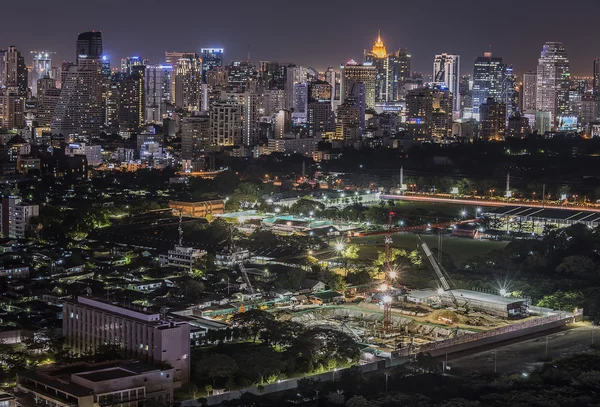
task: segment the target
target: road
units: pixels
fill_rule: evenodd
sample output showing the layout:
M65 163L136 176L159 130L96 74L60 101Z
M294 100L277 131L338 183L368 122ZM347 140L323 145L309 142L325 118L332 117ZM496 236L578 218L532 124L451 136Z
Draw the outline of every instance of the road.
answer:
M498 344L454 354L448 356L448 365L453 373L468 372L493 372L495 355L496 352L496 368L498 373L509 374L530 372L543 364L546 359L546 338L548 338L548 357L554 359L585 352L591 351L592 331L591 325L578 324L567 327L542 333L527 337L513 340ZM597 335L596 340L600 339Z
M473 199L458 199L442 197L411 195L392 195L382 194L379 199L390 200L398 200L422 202L443 203L448 203L468 205L474 205L490 207L501 207L505 206L538 208L561 209L572 211L585 212L591 212L600 213L600 207L565 205L558 205L549 203L521 202L510 202L495 200Z

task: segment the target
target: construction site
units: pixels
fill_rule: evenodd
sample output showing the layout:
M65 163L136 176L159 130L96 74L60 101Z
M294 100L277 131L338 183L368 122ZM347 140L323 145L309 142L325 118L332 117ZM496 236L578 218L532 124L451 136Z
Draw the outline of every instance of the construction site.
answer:
M446 340L494 330L519 330L542 316L540 309L532 310L529 299L507 297L506 293L494 294L451 287L449 275L424 241L419 238L419 249L439 283L437 287L423 290L410 290L399 281L399 273L395 270L391 260L392 236L396 231L392 226L392 217L396 215L390 211L388 227L385 233L385 262L383 266L384 279L366 287L362 287L346 298L346 302L334 306L300 307L283 311L281 317L312 327L334 328L347 333L363 346L363 351L381 357L391 357L395 354L417 351L422 347ZM552 310L544 310L547 316Z

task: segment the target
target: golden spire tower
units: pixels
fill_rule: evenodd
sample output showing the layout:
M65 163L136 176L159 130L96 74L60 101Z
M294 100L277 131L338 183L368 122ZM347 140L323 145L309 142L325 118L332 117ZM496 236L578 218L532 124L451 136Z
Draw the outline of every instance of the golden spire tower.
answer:
M374 44L372 49L371 52L373 54L378 58L385 58L387 55L387 51L385 46L381 39L380 32L379 30L376 43Z

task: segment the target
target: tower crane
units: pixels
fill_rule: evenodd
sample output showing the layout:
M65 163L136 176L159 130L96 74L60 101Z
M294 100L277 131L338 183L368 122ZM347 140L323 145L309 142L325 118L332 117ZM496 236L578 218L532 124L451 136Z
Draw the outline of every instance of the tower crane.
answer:
M244 281L248 289L253 296L255 292L250 280L242 258L238 259L235 259L236 249L233 237L233 227L232 225L231 234L231 238L230 236L231 242L232 254L234 257L234 262L239 268L242 275Z
M448 293L451 300L457 310L459 310L461 307L453 293L447 280L441 265L437 262L433 254L426 243L418 235L418 244L424 253L435 272L441 284L441 290L444 292ZM466 301L463 308L467 309L466 308Z
M393 277L392 273L393 273L391 253L392 245L393 242L392 237L393 230L392 223L393 218L396 214L391 211L388 216L388 225L384 240L385 246L385 259L384 270L385 280L383 289L384 293L383 301L384 309L384 331L389 332L392 328L393 323L392 320L392 299L389 291L391 287Z

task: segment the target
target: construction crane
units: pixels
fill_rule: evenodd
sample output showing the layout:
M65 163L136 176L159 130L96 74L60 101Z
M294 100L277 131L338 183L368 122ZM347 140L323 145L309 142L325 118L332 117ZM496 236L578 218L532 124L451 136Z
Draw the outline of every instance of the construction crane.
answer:
M250 280L242 258L236 259L236 249L233 237L233 227L232 225L230 238L231 242L232 254L234 262L239 268L242 275L244 281L248 289L253 296L255 292Z
M436 260L433 254L426 243L418 235L419 245L432 266L441 284L441 290L448 293L454 306L458 309L460 308L459 304L453 293L447 280L442 269L442 267Z

